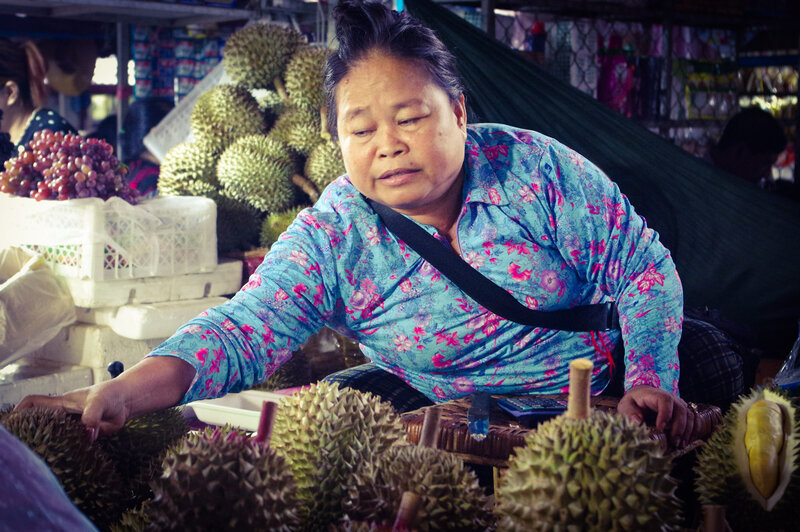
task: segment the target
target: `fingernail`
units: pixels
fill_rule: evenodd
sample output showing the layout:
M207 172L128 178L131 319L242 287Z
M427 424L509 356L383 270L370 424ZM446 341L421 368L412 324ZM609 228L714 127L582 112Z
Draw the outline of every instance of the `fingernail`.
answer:
M94 428L90 428L90 442L93 443L97 440L98 434L98 428L96 427L92 427Z

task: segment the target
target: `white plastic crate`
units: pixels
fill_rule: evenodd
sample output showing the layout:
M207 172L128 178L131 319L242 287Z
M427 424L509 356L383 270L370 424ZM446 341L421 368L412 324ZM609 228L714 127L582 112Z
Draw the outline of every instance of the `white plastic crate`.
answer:
M168 301L178 301L234 294L241 288L243 279L242 260L223 259L214 271L208 272L170 276L104 281L96 281L84 279L65 279L76 307L93 309L134 304L154 303Z
M16 245L38 252L57 274L67 278L97 280L128 279L213 271L217 264L216 241L216 205L211 199L191 196L152 198L134 206L117 197L104 201L98 198L40 201L0 193L0 248Z
M172 335L184 324L205 310L225 303L229 299L224 297L207 297L192 300L139 304L133 304L96 309L82 308L77 308L76 312L79 322L108 326L117 334L125 338L134 339L145 339L164 338Z

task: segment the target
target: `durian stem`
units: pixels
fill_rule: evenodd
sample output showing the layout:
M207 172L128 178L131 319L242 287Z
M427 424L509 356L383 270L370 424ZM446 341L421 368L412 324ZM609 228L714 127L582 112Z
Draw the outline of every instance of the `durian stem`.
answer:
M413 525L422 503L421 496L410 491L404 491L402 496L396 519L392 528L392 532L405 532L414 530Z
M288 95L286 91L285 85L282 79L278 75L273 79L273 83L275 87L276 91L282 100L286 100Z
M328 106L322 106L320 110L321 132L321 136L327 141L331 141L331 136L329 132L327 127L328 113Z
M270 441L277 409L277 403L272 401L263 401L258 430L254 439L256 442L268 445Z
M422 429L418 446L423 447L437 447L439 434L441 413L439 407L433 406L426 409L425 411Z
M312 202L316 202L319 198L319 193L313 183L304 176L300 174L296 173L292 175L292 181L295 185L299 187L308 195Z
M725 519L725 506L719 505L703 505L703 524L701 532L731 532L732 529Z
M590 403L590 391L591 375L593 367L593 363L587 359L578 359L570 362L568 406L566 416L569 419L585 419L589 417L591 408Z

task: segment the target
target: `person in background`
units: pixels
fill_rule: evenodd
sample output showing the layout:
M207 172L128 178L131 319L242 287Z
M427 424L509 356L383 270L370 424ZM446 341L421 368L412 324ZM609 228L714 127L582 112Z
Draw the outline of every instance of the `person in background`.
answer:
M160 165L158 159L150 153L143 143L144 137L173 109L174 105L170 100L163 98L148 97L134 101L129 107L124 119L120 139L120 151L118 158L129 167L127 177L129 186L139 190L141 198L151 197L157 194L157 185Z
M96 124L95 129L90 133L85 136L88 138L97 138L103 140L114 148L115 155L117 155L117 114L113 114L106 117Z
M36 132L41 130L62 131L68 133L76 133L75 128L54 111L43 107L46 97L46 88L44 83L46 68L44 60L33 42L27 41L20 44L6 39L0 39L0 109L4 113L0 132L9 133L11 142L19 147L28 143Z
M59 396L27 396L16 408L47 406L78 413L94 434L116 430L132 417L173 405L247 389L267 378L324 324L359 342L371 363L334 374L328 380L377 394L402 411L466 396L475 391L515 395L565 393L568 389L570 361L585 357L595 362L591 388L596 395L618 380L623 393L617 411L640 423L652 417L674 445L686 444L693 432L695 411L679 394L679 352L684 294L670 253L613 182L595 165L554 138L501 124L468 124L465 99L453 56L433 32L408 14L395 12L378 2L339 1L333 9L339 46L324 68L329 132L339 143L347 173L327 187L314 207L303 210L269 252L249 281L231 300L194 318L140 362L114 379ZM527 326L502 318L481 306L388 230L367 199L400 212L439 241L443 252L458 255L531 309L552 310L616 301L621 329L593 334Z
M768 112L758 107L750 107L741 110L729 119L717 144L711 147L710 158L714 165L740 178L764 188L768 188L772 182L771 169L787 145L787 139L779 122Z

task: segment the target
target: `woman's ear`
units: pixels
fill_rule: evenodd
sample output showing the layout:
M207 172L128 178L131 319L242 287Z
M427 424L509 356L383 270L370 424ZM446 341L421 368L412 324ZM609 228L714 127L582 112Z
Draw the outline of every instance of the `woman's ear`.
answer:
M467 120L467 116L465 104L465 98L463 92L459 97L457 101L454 102L454 112L456 116L457 124L461 130L466 131Z
M8 80L5 84L2 89L2 94L6 101L6 106L9 107L15 104L19 99L19 87L17 83L12 80Z

